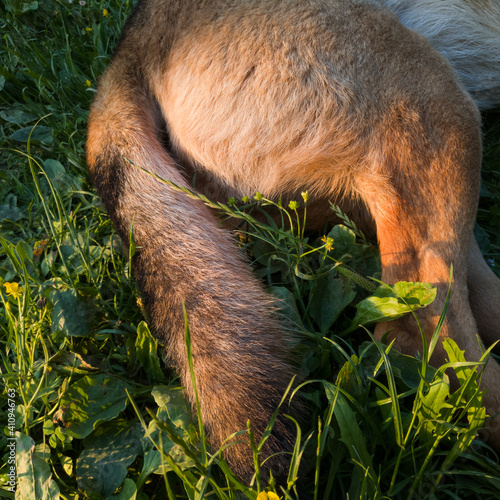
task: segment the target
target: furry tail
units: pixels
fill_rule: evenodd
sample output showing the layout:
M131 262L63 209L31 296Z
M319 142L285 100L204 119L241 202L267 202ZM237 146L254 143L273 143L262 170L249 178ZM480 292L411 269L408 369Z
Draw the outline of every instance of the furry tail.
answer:
M132 228L137 248L133 263L134 273L155 332L167 347L167 355L180 373L189 398L194 403L185 351L183 301L187 308L191 334L193 357L202 414L212 445L216 449L232 433L244 429L249 418L258 437L262 434L294 373L286 360L287 350L283 329L274 318L269 298L249 271L241 255L228 235L220 228L208 209L200 203L174 191L131 164L128 160L180 185L188 187L172 157L157 135L164 125L156 101L140 77L124 77L124 62L115 60L103 77L89 117L87 156L92 179L120 236L126 245ZM252 456L248 445L234 445L229 448L226 457L236 472L247 480L253 469ZM267 454L290 449L292 440L287 418L278 417L273 435L268 442ZM274 477L286 474L286 459L278 458L272 466Z

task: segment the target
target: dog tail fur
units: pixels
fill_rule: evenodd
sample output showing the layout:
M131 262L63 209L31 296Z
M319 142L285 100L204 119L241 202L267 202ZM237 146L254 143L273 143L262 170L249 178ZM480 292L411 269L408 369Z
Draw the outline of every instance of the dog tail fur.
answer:
M182 303L186 306L191 334L193 359L203 421L214 448L220 447L229 434L245 429L249 419L257 438L262 435L293 376L293 371L287 358L289 335L276 318L272 301L252 275L243 257L227 232L221 229L209 209L201 203L173 190L136 166L140 166L181 186L189 187L159 131L165 129L160 109L145 80L130 62L118 52L113 62L101 79L98 92L89 117L87 158L92 180L116 228L127 247L131 230L137 247L132 264L145 308L158 338L166 345L167 358L179 372L190 402L195 406L184 338L185 324ZM276 421L273 432L264 449L267 455L292 448L291 423L282 414ZM247 444L232 444L225 456L235 472L245 479L253 468L253 456ZM282 455L271 462L274 477L286 474L286 459Z

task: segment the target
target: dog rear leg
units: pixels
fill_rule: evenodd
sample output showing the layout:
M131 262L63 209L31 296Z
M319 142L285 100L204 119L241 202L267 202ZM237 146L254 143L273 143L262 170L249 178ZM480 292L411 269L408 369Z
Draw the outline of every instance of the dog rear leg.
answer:
M375 220L380 247L382 266L382 280L387 283L402 281L428 282L437 287L437 299L430 305L416 313L429 342L444 306L449 284L450 268L453 264L453 280L448 311L439 339L452 338L465 353L467 361L479 361L484 350L478 338L476 322L470 308L467 271L473 272L482 266L476 262L470 265L469 252L478 196L480 171L480 137L477 125L463 113L459 119L449 121L440 139L436 140L436 136L426 139L424 134L411 131L411 140L404 140L404 120L398 120L399 130L391 130L392 141L380 142L387 149L376 158L385 158L385 166L376 165L370 173L359 180L359 189ZM422 352L421 336L414 318L409 315L390 323L380 323L375 330L379 339L390 329L389 339L395 338L395 347L408 354ZM483 383L489 390L484 399L488 414L493 415L500 409L500 366L491 358L483 372ZM437 365L444 363L447 355L439 341L430 363ZM491 423L491 443L500 444L500 426L497 419ZM474 295L477 289L474 277L472 289Z
M165 345L168 357L178 370L190 401L194 404L184 338L184 321L182 303L186 305L191 333L194 368L200 399L202 416L213 446L216 450L230 434L245 429L249 420L258 439L261 435L294 375L287 358L288 345L284 328L274 318L272 301L252 275L231 238L220 228L210 212L203 204L173 190L131 164L128 160L182 186L186 184L175 163L156 136L161 118L153 97L149 95L143 83L124 79L112 65L102 79L99 91L90 113L87 152L92 179L125 245L132 229L137 250L133 260L134 274L155 333ZM225 454L234 471L248 480L253 469L253 458L248 445L232 445ZM281 416L276 421L274 433L268 441L267 454L290 449L292 439L287 419ZM281 456L270 462L275 476L285 476L287 460Z
M490 268L483 258L475 237L472 238L468 264L468 274L469 296L471 307L478 327L479 333L483 341L488 345L492 344L500 339L500 280ZM496 349L498 353L500 346Z

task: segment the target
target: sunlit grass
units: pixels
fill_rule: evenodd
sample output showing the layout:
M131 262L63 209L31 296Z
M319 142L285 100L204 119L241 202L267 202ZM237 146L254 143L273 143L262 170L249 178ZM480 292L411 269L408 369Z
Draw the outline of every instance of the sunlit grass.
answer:
M252 441L257 472L251 486L241 483L226 465L219 450L210 450L200 423L187 406L174 371L163 363L161 351L143 314L126 254L88 180L84 150L87 113L99 76L109 62L111 52L131 6L125 1L23 2L8 0L0 7L1 54L0 81L0 301L0 376L4 385L0 399L1 415L6 415L13 400L15 424L10 428L6 417L1 442L4 461L0 473L2 497L15 498L8 482L8 439L17 431L17 476L38 479L17 484L19 498L144 498L277 498L350 498L498 498L500 494L500 467L495 453L475 437L485 418L474 366L460 369L461 389L451 393L444 369L429 368L426 354L420 359L408 358L373 340L365 330L351 328L360 309L376 316L379 295L393 298L397 315L406 307L400 296L431 300L429 288L403 284L392 290L383 287L367 302L376 286L366 276L379 276L377 250L349 219L322 234L308 234L307 227L307 193L285 208L251 192L245 200L230 200L218 210L239 220L238 243L250 255L256 274L282 302L280 313L294 322L300 343L295 349L306 379L300 390L309 404L309 424L297 425L297 440L286 485L266 484L259 475L261 442ZM499 126L499 113L488 115L485 139L485 184L479 217L482 248L495 265L500 244ZM451 341L446 347L451 365L465 361ZM256 215L264 209L280 213L283 225ZM248 439L249 429L242 429L238 439Z

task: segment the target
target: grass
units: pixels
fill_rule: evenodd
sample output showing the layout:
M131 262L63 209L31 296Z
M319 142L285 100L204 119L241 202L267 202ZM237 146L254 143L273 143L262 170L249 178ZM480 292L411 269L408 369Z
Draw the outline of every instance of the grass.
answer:
M347 217L325 236L303 232L307 222L296 209L307 205L307 196L286 208L259 197L218 206L223 216L231 215L241 220L240 245L252 256L256 273L283 302L282 312L298 325L301 341L296 349L307 378L301 389L310 406L311 428L300 428L287 484L280 486L256 480L249 488L233 475L219 453L206 445L202 425L188 409L174 372L162 362L161 348L151 334L131 274L129 260L88 180L84 152L86 116L99 76L105 68L131 5L124 1L72 1L26 2L7 0L0 7L1 54L0 83L0 230L0 300L1 412L3 416L1 443L0 497L28 499L62 499L275 498L273 491L283 498L386 498L403 499L500 497L500 467L497 455L476 437L485 420L474 366L465 364L463 355L451 341L446 345L450 365L456 372L462 387L451 393L444 367L435 370L426 364L432 343L419 359L405 357L373 340L368 331L352 328L410 312L409 304L426 305L434 292L424 285L406 284L369 290L365 276L378 276L378 253ZM500 241L500 114L491 112L485 119L484 179L477 230L482 249L497 272ZM281 212L284 225L264 224L253 217L258 210ZM11 488L11 453L15 442L17 484ZM253 441L256 469L260 468L260 443ZM380 313L380 302L391 303L391 313Z

